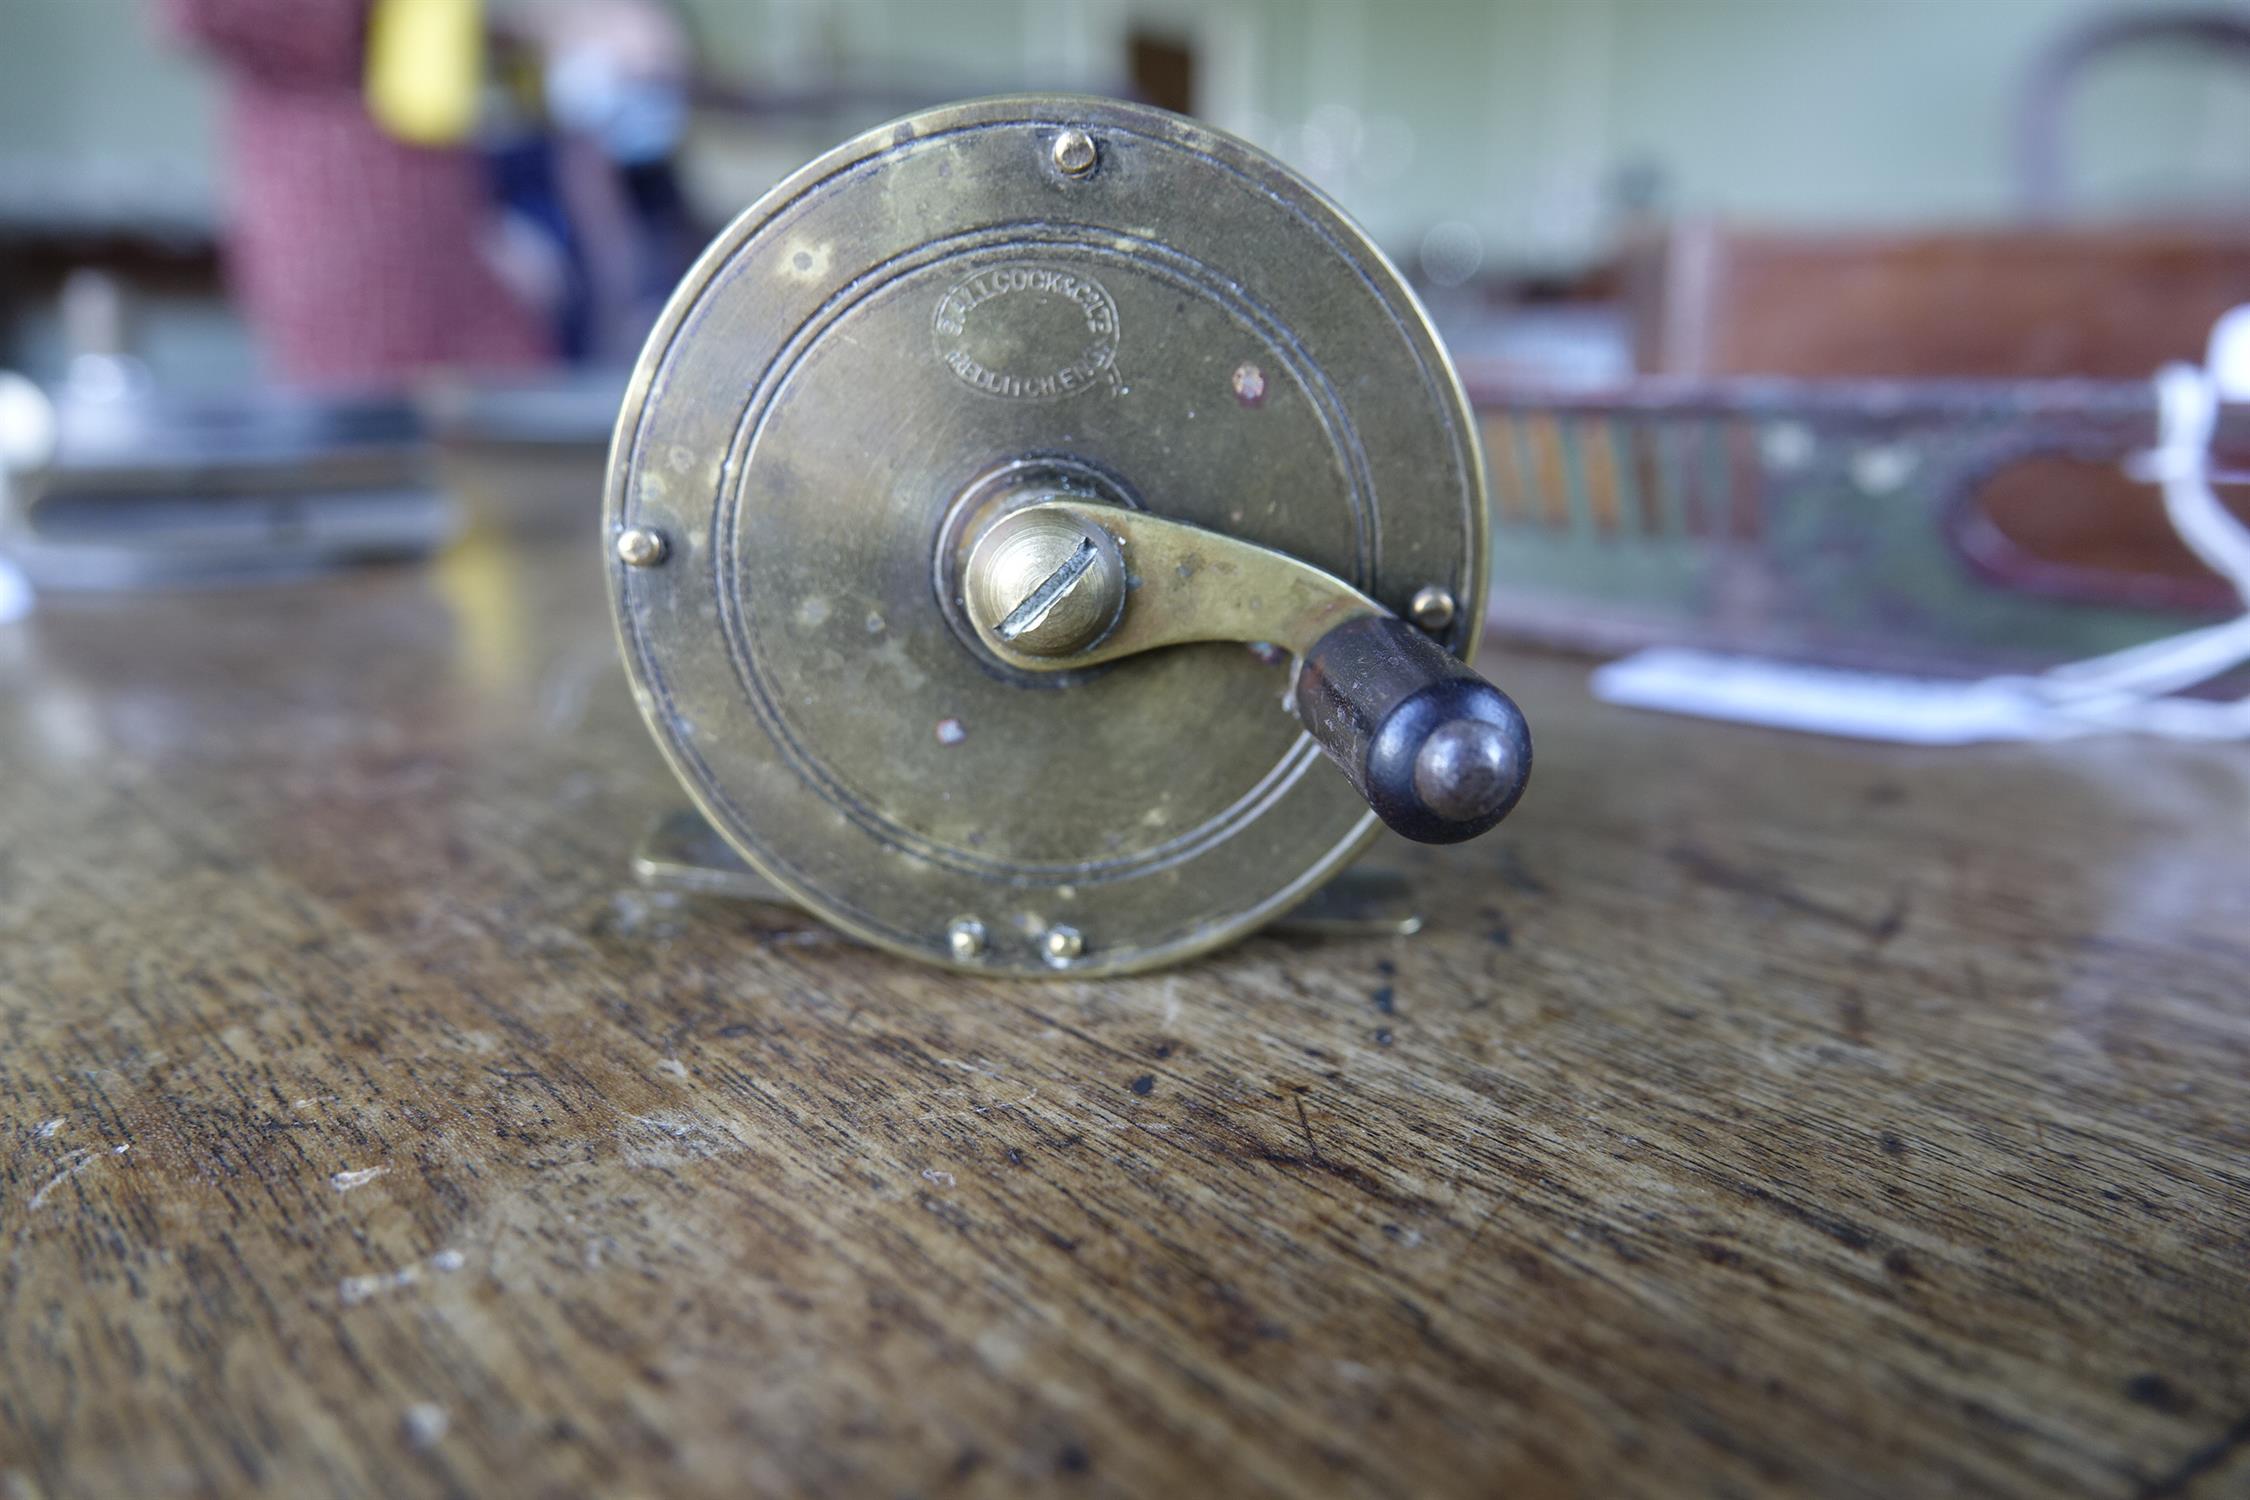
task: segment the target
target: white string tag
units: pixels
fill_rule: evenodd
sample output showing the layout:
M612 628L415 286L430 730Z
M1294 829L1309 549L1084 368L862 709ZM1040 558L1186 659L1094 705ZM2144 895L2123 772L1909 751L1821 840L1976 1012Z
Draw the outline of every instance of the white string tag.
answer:
M1766 659L1676 648L1645 650L1597 669L1590 684L1596 698L1620 705L1846 737L1928 745L2000 740L2050 740L2103 732L2135 732L2176 739L2211 740L2250 738L2250 698L2221 702L2171 696L2250 661L2250 532L2216 497L2209 478L2210 443L2221 401L2250 401L2250 304L2227 312L2213 328L2205 367L2170 364L2154 378L2159 408L2159 443L2128 466L2128 473L2160 484L2168 517L2185 544L2233 586L2245 609L2238 618L2034 675L1950 681L1801 666Z
M2059 738L2072 731L2046 717L2036 697L2000 679L1972 682L1915 678L1809 666L1682 648L1645 650L1597 669L1591 682L1596 698L1624 706L1843 737L1925 745L1955 745L1982 741Z

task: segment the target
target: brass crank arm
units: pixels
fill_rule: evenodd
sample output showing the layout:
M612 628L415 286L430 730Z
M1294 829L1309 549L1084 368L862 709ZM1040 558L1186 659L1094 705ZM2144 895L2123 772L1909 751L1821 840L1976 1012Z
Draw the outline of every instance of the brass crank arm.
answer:
M1269 643L1295 658L1292 701L1300 719L1383 820L1396 831L1423 842L1456 842L1487 830L1512 810L1529 777L1532 750L1524 717L1508 697L1413 626L1327 571L1269 548L1139 511L1066 497L1026 505L993 524L969 552L963 605L984 644L1005 663L1030 671L1075 670L1174 645L1216 641Z

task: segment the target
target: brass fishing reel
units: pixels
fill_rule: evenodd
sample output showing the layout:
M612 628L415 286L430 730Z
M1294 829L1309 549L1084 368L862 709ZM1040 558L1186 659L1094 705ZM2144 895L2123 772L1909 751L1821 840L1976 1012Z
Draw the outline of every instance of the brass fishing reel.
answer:
M702 860L721 889L733 854L793 902L869 942L934 963L1002 974L1113 973L1170 963L1248 932L1313 894L1386 824L1413 839L1450 843L1493 827L1519 798L1532 764L1528 731L1513 702L1467 667L1485 601L1486 500L1472 417L1454 370L1411 295L1373 246L1308 184L1248 145L1161 110L1090 99L1026 95L943 107L868 133L802 169L738 219L693 267L643 351L616 433L604 506L614 609L627 665L648 724L722 846Z

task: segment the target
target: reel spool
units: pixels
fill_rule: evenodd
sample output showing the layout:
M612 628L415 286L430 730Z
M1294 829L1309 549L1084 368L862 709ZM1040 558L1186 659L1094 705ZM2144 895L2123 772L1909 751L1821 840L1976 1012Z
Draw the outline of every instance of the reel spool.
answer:
M1445 843L1487 830L1513 806L1530 771L1530 738L1513 703L1466 667L1486 599L1486 496L1471 414L1453 369L1413 298L1373 246L1307 183L1245 144L1159 110L1089 99L1030 95L945 106L870 132L807 166L751 208L705 253L674 297L643 353L619 421L604 504L613 604L628 671L653 734L712 828L791 900L868 942L930 962L981 972L1108 974L1171 963L1244 934L1312 893L1387 824L1414 838Z

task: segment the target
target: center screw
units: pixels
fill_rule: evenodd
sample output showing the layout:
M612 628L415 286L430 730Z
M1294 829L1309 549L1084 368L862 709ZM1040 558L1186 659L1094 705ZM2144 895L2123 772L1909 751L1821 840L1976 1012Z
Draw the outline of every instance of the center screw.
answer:
M964 599L970 618L991 645L1032 656L1059 657L1081 652L1105 636L1117 620L1126 595L1124 563L1113 538L1066 515L1031 508L1009 516L994 525L972 548L966 569Z

